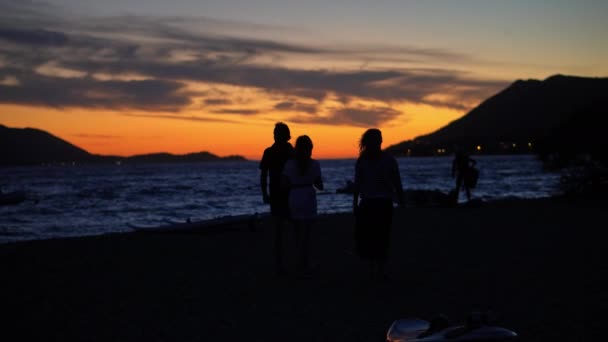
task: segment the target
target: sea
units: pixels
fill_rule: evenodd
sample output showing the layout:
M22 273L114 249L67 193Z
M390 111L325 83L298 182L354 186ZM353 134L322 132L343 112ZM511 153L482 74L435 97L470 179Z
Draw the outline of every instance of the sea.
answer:
M18 204L0 206L0 244L20 241L84 236L133 231L134 226L160 226L178 222L203 220L240 215L267 214L270 208L263 203L259 184L260 174L258 161L224 161L216 162L175 164L65 165L0 168L0 186L3 192L25 191L28 199ZM541 162L533 155L496 155L492 156L474 156L481 175L472 197L483 201L511 198L543 198L559 194L560 173L544 171ZM435 157L406 157L398 159L404 190L435 190L447 193L455 186L451 173L451 156ZM319 213L331 213L350 212L352 204L352 196L336 192L354 177L355 159L320 160L325 189L317 193ZM463 193L458 201L466 201Z

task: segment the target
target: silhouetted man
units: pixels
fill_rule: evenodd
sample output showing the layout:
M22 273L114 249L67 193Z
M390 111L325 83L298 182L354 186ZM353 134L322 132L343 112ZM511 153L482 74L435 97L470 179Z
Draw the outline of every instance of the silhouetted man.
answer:
M279 122L275 124L274 133L274 144L264 150L263 156L259 166L261 173L260 184L264 203L270 204L271 212L275 222L275 242L274 249L277 275L283 275L285 272L283 261L283 228L285 221L289 218L288 199L288 194L287 190L281 187L281 180L284 166L287 160L292 158L294 153L292 145L288 142L290 139L290 131L288 127L285 123Z
M455 201L458 201L459 192L462 187L465 191L468 201L472 200L471 199L471 189L470 180L466 178L470 176L472 166L473 168L476 164L476 161L471 158L465 151L465 150L459 147L456 147L455 152L455 156L452 162L452 178L456 178L455 190Z

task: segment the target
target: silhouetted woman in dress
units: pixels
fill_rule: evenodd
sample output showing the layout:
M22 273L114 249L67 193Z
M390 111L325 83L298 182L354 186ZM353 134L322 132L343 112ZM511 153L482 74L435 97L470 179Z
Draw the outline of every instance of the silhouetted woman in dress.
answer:
M379 276L386 278L385 268L388 258L390 236L393 214L393 202L395 198L400 206L404 207L404 199L401 179L397 161L393 156L381 150L382 136L380 130L374 128L366 131L360 139L360 154L355 167L355 189L353 199L353 209L356 218L355 233L356 252L363 259L370 262L370 274L372 278Z
M297 138L295 146L295 157L286 163L283 173L283 186L289 189L289 196L288 200L290 217L294 225L296 240L297 264L298 271L303 274L310 273L309 265L310 231L317 214L317 207L316 190L323 190L324 186L319 162L311 158L313 147L312 141L308 136L304 135Z

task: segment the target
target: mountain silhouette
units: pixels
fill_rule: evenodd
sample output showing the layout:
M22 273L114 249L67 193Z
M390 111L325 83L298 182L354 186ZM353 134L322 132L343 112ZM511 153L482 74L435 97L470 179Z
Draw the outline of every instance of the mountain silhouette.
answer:
M597 154L602 152L599 147L606 139L605 130L602 124L606 111L606 100L608 96L608 78L595 78L555 75L543 80L518 80L497 94L484 101L465 115L434 132L411 140L387 147L387 151L396 155L427 155L451 153L456 145L468 150L480 153L532 153L546 154L556 151L585 152Z
M9 128L0 124L0 165L12 165L35 164L55 162L56 163L77 161L80 162L87 162L92 161L96 158L86 151L46 132L38 129L28 128L21 129Z
M203 162L208 161L231 160L245 160L244 157L236 155L224 157L218 157L218 156L208 152L199 152L197 153L192 153L181 155L176 155L168 153L158 153L138 155L133 156L123 159L127 162L142 163L162 163L185 162Z
M136 163L196 162L220 161L229 160L245 160L245 158L237 155L224 157L220 157L208 152L201 152L182 155L177 155L166 153L158 153L137 155L129 157L107 156L92 154L83 149L40 129L28 128L9 128L0 124L0 166L73 163L113 163L117 162Z

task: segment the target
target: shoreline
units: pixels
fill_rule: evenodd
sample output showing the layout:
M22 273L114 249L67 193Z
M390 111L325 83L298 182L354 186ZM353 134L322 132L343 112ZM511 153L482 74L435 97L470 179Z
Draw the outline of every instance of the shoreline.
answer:
M586 200L576 199L572 200L560 195L547 197L529 198L520 198L516 197L488 200L474 199L470 202L460 200L456 206L444 203L448 194L435 190L408 190L410 196L406 196L406 200L407 208L412 209L430 208L435 209L441 209L490 206L503 205L507 205L511 203L527 202L532 203L539 201L565 201L580 202ZM125 224L129 231L115 231L86 235L62 236L43 238L37 238L0 242L0 248L5 245L19 244L42 241L51 241L69 239L81 239L128 234L139 233L138 230L150 229L151 234L156 228L160 229L167 228L172 225L177 227L181 224L176 222L172 224L168 223L165 225L151 226L143 225L139 228L128 223ZM269 217L270 213L257 213L258 212L249 215L243 214L231 216L225 216L197 221L194 222L202 226L210 222L215 221L220 218L243 217L247 216L252 218L256 215L262 218ZM319 214L319 218L334 215L346 215L351 214L351 211L347 211L326 213ZM227 230L234 230L235 224L230 224ZM223 230L215 227L209 230L221 232ZM415 197L416 193L424 195ZM352 196L349 194L342 194L345 196ZM414 201L420 202L417 204L413 204ZM243 218L243 222L247 221Z
M480 207L396 209L392 235L389 281L369 280L366 266L352 252L352 214L320 214L312 233L312 260L319 270L309 279L275 277L272 260L273 227L269 219L264 219L256 231L242 225L221 233L166 233L158 234L116 233L93 236L16 242L0 245L0 254L7 271L1 298L8 316L7 331L14 329L20 339L78 341L176 341L207 340L238 341L242 340L293 341L329 340L342 341L381 341L393 320L411 317L429 320L440 314L446 315L452 324L462 323L467 314L476 310L491 310L499 325L517 332L524 341L584 340L594 328L599 329L598 306L607 293L599 281L607 272L601 265L600 234L607 201L551 199L486 201ZM286 247L290 247L292 231L287 229Z

